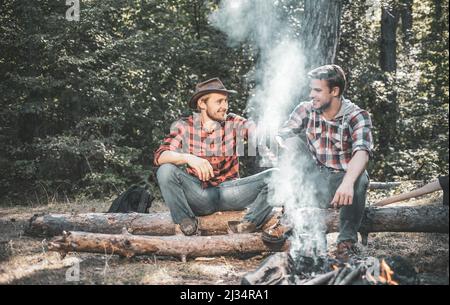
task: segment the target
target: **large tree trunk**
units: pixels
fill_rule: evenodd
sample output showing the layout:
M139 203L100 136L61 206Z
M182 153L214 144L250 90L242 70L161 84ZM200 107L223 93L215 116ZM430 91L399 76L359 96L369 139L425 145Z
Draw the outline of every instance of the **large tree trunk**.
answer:
M377 112L382 113L383 115L383 120L390 123L391 125L388 132L381 132L378 139L379 145L379 153L385 157L389 155L390 151L389 148L394 147L397 137L397 130L398 112L397 97L395 85L396 81L397 59L397 40L398 10L393 1L390 1L382 7L381 26L380 49L380 69L384 72L383 79L386 89L386 95Z
M332 1L326 0L306 0L304 3L304 14L302 20L302 31L301 35L307 62L307 70L322 65L334 63L338 48L340 33L340 26L343 4L343 0L336 0Z
M183 260L194 257L252 254L273 251L285 251L288 247L288 242L282 247L271 248L263 242L259 233L247 234L236 234L213 236L206 237L202 236L189 237L183 236L136 236L126 232L121 234L104 234L80 232L69 232L54 238L48 244L48 249L52 251L57 251L64 255L68 252L72 251L98 253L117 254L121 256L130 257L138 255L154 255L179 257Z
M27 234L35 236L52 236L62 234L63 231L83 231L97 233L120 234L125 227L131 233L137 235L175 235L175 226L168 213L148 214L120 214L90 213L77 215L67 214L56 214L33 217L26 231ZM415 207L367 208L363 218L360 231L365 233L376 232L429 232L448 233L449 223L448 207L442 206L421 206ZM245 213L241 212L221 212L208 216L200 217L200 230L202 235L214 235L227 234L227 222L231 220L241 220ZM339 212L335 210L309 209L304 212L310 213L312 218L316 216L318 220L322 219L326 223L326 232L337 232L339 228ZM272 225L276 220L277 213L272 217L264 227Z
M397 58L396 54L397 48L397 36L396 34L398 22L398 11L394 4L385 3L387 4L382 8L381 25L380 55L380 66L383 72L395 72L397 68Z
M413 0L401 0L400 3L400 8L401 24L403 35L403 40L405 47L409 47L410 43L411 45L411 40L413 37L412 29L413 25Z

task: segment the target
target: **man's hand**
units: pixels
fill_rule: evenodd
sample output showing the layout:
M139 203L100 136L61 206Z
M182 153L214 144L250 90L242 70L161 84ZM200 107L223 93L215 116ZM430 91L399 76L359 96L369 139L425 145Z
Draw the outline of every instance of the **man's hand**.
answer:
M208 160L198 157L194 155L186 155L186 163L187 163L189 167L193 168L196 172L198 176L201 181L207 181L213 177L214 177L214 174L213 169L211 165Z
M354 189L354 185L351 183L346 183L344 180L338 188L330 204L335 208L339 208L345 206L351 205L353 201Z
M277 136L276 135L275 140L278 145L280 149L284 150L289 151L289 148L286 146L285 141L284 139L279 136Z

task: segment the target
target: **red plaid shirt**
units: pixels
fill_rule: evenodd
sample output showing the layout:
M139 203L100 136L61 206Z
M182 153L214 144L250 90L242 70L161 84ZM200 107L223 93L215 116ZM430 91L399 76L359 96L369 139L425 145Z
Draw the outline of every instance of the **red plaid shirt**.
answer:
M306 133L308 148L319 165L325 166L331 169L341 171L346 171L349 163L353 155L356 151L362 150L367 151L371 156L373 147L373 140L371 131L372 125L369 113L349 101L344 99L341 109L334 119L329 121L324 118L320 112L314 109L311 102L302 103L296 107L290 116L289 120L285 123L279 135L284 138L303 132Z
M164 151L172 151L191 154L205 159L209 161L214 171L214 176L208 181L202 181L202 187L217 186L225 181L239 178L239 155L243 155L244 151L244 142L248 137L248 129L249 121L237 115L230 113L224 122L218 122L213 131L208 133L202 127L200 116L198 113L186 118L179 120L172 124L169 135L165 137L164 141L154 154L154 165L159 166L157 161ZM187 172L193 176L198 177L196 171L187 166Z

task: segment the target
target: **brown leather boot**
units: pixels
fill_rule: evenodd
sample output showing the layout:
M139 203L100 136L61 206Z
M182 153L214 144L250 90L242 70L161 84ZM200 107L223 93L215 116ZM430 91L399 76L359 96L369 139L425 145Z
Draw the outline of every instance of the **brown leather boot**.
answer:
M337 246L335 253L335 258L343 262L347 262L352 258L356 256L357 256L358 252L359 252L357 247L353 241L351 240L347 240L338 243Z
M284 225L279 221L277 221L274 225L264 230L262 234L262 240L265 242L272 244L283 244L293 231L293 227L291 226Z
M189 236L196 235L198 231L198 222L196 218L194 219L186 218L182 220L179 225L180 226L180 230L182 231L184 235Z

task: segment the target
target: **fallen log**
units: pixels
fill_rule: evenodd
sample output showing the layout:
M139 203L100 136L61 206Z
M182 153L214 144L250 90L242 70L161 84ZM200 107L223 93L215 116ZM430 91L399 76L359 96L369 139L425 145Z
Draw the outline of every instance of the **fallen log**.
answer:
M130 234L126 231L121 234L104 234L80 232L64 232L62 236L55 237L47 243L48 250L60 252L63 256L68 252L86 252L108 254L116 254L125 257L131 257L139 255L152 255L180 257L183 261L187 258L198 257L249 254L268 252L284 251L288 249L290 243L285 243L284 247L274 248L262 242L260 233L242 234L235 234L212 236L185 236L181 235L171 236L139 236Z
M169 213L141 214L134 213L129 214L89 213L87 214L53 214L33 217L30 221L26 233L33 236L51 236L60 235L64 231L82 231L96 233L119 234L125 226L133 235L151 235L162 236L176 234L175 226L170 217ZM449 206L416 206L414 207L398 207L382 208L372 207L366 208L362 222L360 232L366 234L372 232L424 232L449 233ZM200 217L200 227L201 235L214 235L227 234L227 221L242 219L245 211L236 212L220 212L208 216ZM304 213L310 213L310 217L316 217L324 220L324 230L328 233L337 232L339 227L339 211L331 209L305 209ZM277 217L276 212L264 227L266 227L274 223Z
M58 214L34 215L30 220L25 232L28 235L33 236L46 237L60 235L65 231L79 231L95 233L114 234L120 234L125 227L129 233L136 235L144 235L167 236L176 234L176 226L173 222L169 213L164 213L143 214L137 213L96 213L74 214ZM199 217L199 230L202 235L221 235L229 233L227 225L228 221L234 221L241 220L247 211L228 211L226 212L218 212L211 215ZM275 212L262 228L273 225L277 220L279 213Z
M401 185L401 182L370 182L369 185L369 189L373 190L378 189L389 189L397 187Z

